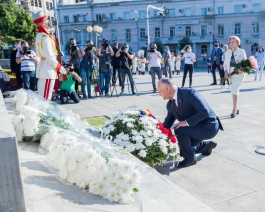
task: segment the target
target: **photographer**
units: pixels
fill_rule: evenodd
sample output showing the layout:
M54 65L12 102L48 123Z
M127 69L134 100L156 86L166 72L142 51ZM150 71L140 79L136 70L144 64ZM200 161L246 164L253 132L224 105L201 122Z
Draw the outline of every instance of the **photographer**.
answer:
M169 50L169 47L167 46L165 46L164 55L163 53L163 58L165 70L165 76L166 78L169 72L169 78L172 78L171 67L171 54Z
M155 78L155 74L157 74L159 81L162 78L161 63L160 64L162 57L160 52L156 50L157 48L156 44L151 45L153 46L148 51L148 59L150 66L150 73L152 78L153 92L154 93L156 93L156 87Z
M133 80L131 71L132 65L133 56L131 52L128 52L129 46L128 44L125 44L120 48L119 49L115 55L116 57L120 57L121 61L120 69L121 77L121 91L120 95L122 95L124 94L124 90L125 76L127 74L129 78L131 86L132 93L133 95L137 93L134 92L134 82Z
M22 84L21 71L21 64L18 64L16 61L16 55L19 50L20 52L21 46L21 42L20 40L16 40L15 43L15 49L11 52L10 59L10 66L12 73L13 76L16 76L17 88L18 89L22 88Z
M72 38L69 40L70 44L68 54L70 60L69 62L71 65L72 63L74 67L74 71L78 74L80 74L79 68L80 64L80 60L81 54L80 50L77 46L76 44L76 40L73 38ZM78 83L76 80L75 87L76 92L78 95Z
M35 52L30 49L28 44L27 42L23 42L21 46L21 50L19 51L17 51L16 58L16 62L19 64L21 64L21 73L23 85L24 89L28 90L29 89L33 91L37 90L36 89L36 71L35 62L36 64L39 60L39 58L37 57Z
M97 51L97 56L99 59L99 69L100 87L100 91L103 96L104 91L105 92L105 96L109 96L109 93L110 81L112 73L111 58L114 54L113 50L110 45L109 45L107 40L103 39L103 43L100 46ZM104 82L105 80L105 84Z
M93 59L95 56L92 49L93 48L93 44L92 41L88 40L87 42L87 46L82 50L80 57L82 57L82 60L80 64L80 74L82 79L81 86L81 90L83 94L83 98L86 99L88 98L92 98L91 93L91 79L92 73ZM86 96L85 85L85 78L87 81L87 94Z
M119 84L121 87L121 83L120 68L120 64L121 62L120 57L116 57L115 55L119 49L117 41L116 43L115 41L113 46L114 56L112 58L112 63L113 71L112 82L113 86L116 82L117 80L117 76L118 74Z
M60 75L59 80L62 81L61 87L60 98L61 104L64 104L68 102L68 97L74 101L74 103L79 103L80 100L76 92L75 91L75 81L82 82L82 80L74 70L74 66L72 64L68 64L64 66L68 77L68 79L67 81L63 81L63 79L62 75Z

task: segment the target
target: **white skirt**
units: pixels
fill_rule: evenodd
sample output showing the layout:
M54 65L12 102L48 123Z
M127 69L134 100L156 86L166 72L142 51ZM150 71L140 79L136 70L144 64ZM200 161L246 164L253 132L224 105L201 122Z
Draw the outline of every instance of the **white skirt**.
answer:
M242 74L236 74L231 76L230 80L231 84L230 87L232 96L233 95L239 95L239 93L240 87L244 79L244 75L245 77L244 73L240 73ZM234 67L230 67L230 69L229 73L232 73L234 71Z

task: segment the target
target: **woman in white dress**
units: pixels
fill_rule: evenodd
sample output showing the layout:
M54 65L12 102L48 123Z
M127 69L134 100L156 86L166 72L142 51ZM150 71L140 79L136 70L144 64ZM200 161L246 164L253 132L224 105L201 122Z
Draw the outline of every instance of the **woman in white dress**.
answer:
M171 54L170 61L170 65L172 73L173 74L174 74L175 68L175 57L173 51Z
M230 74L233 72L236 65L238 63L242 60L247 58L245 50L238 47L240 44L240 38L236 36L230 36L228 40L231 49L227 50L225 56L224 64L225 78L228 79L228 74ZM238 74L235 74L231 76L231 91L233 103L233 107L231 115L231 119L232 118L239 114L238 104L238 100L239 90L242 83L244 79L244 73L242 70L238 70Z
M181 74L180 73L181 62L181 58L180 54L177 54L176 58L175 56L176 66L177 75Z
M145 73L145 68L146 60L143 55L141 55L138 60L138 67L139 75L142 75L140 74L144 75Z
M260 46L258 52L256 52L256 55L255 55L257 59L258 64L258 68L255 71L255 77L254 81L258 80L257 79L258 72L260 72L259 82L260 81L261 81L263 75L263 71L265 62L265 54L263 46Z

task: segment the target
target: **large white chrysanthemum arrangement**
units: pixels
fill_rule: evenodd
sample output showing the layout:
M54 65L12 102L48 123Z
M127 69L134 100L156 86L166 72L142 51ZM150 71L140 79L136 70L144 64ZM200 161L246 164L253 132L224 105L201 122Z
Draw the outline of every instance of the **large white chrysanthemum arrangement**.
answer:
M152 167L156 165L161 165L164 161L170 157L178 157L178 146L176 143L176 139L173 135L170 129L165 129L161 123L150 114L152 113L148 110L142 111L131 111L129 110L124 112L118 112L113 114L110 120L106 121L106 123L102 126L103 134L106 136L111 136L114 143L126 149L139 159L148 164Z

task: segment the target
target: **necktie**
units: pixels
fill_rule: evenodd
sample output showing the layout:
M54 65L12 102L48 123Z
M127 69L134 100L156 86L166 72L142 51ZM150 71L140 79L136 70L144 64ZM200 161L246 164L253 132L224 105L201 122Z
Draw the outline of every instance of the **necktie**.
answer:
M172 101L174 108L180 118L180 116L179 111L175 101L173 98Z

